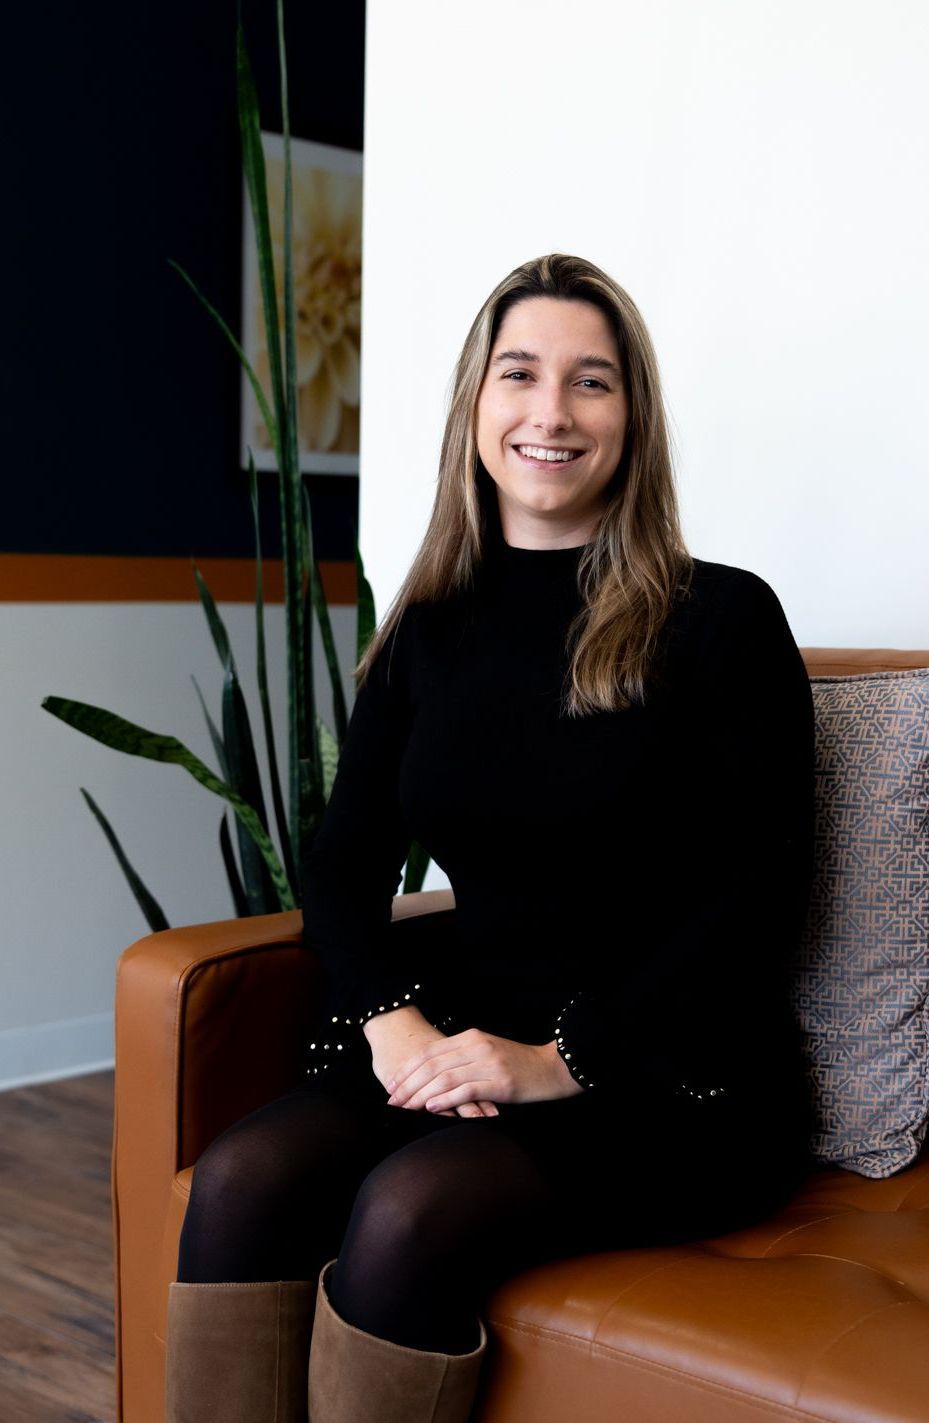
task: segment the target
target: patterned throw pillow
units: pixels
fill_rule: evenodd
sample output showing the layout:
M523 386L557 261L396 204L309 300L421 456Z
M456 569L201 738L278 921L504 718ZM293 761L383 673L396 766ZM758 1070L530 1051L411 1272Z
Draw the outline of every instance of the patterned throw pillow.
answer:
M805 1052L817 1118L810 1149L822 1163L841 1166L868 1177L884 1178L910 1164L920 1151L929 1117L929 669L811 677L816 723L817 800L816 867L808 917L793 978L794 1006L805 1035Z

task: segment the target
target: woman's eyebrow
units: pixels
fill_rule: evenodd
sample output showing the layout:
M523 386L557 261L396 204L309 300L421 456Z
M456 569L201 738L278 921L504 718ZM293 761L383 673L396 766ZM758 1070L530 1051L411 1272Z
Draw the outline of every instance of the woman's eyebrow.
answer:
M621 373L616 363L605 357L593 353L576 357L574 363L574 367L589 367L612 372L615 376L620 377ZM497 364L512 360L528 363L539 363L539 356L524 349L512 349L500 353L493 358L492 364Z

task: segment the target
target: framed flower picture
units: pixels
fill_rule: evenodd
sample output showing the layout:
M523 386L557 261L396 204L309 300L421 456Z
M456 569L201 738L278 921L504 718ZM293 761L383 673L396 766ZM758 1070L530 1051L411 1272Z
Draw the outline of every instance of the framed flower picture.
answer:
M307 472L349 475L358 473L361 291L362 153L292 138L294 274L300 470ZM243 194L243 256L242 345L270 402L271 392L267 339L260 291L254 230L248 200ZM280 135L263 133L270 223L278 298L278 317L283 344L284 165L283 141ZM241 462L244 469L250 447L258 469L276 469L274 450L252 389L242 372Z

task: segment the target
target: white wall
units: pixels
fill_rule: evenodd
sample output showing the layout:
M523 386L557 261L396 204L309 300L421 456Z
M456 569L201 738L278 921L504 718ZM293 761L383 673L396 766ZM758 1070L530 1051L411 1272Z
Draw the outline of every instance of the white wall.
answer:
M0 604L0 781L3 807L0 832L0 1089L96 1070L113 1065L113 997L116 960L124 948L150 931L106 842L78 790L84 785L113 824L127 854L174 926L235 917L216 840L223 803L180 769L110 751L40 709L41 698L52 693L104 706L152 730L175 734L212 767L216 762L190 677L196 675L215 721L219 724L222 672L198 604ZM254 669L254 609L244 605L222 605L259 747L263 744ZM279 756L286 761L283 609L266 609L269 674ZM336 606L331 611L346 697L351 695L355 645L355 610ZM318 640L315 661L318 708L331 727L331 694Z
M685 535L696 556L753 569L778 591L799 644L929 647L929 423L925 418L929 292L926 270L929 154L929 8L920 0L774 0L663 0L511 1L477 0L456 8L429 0L369 0L366 87L361 537L379 608L393 595L424 530L431 504L451 371L471 320L499 279L527 258L558 250L584 255L609 271L639 304L658 350L676 444Z

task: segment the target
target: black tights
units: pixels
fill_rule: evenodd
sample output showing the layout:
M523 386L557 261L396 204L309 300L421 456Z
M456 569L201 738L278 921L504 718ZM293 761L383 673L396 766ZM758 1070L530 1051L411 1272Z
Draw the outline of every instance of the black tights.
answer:
M326 1282L333 1307L348 1323L397 1344L449 1353L466 1353L478 1344L476 1316L494 1285L532 1265L566 1255L709 1236L762 1217L788 1194L799 1174L779 1146L770 1113L761 1110L756 1120L722 1105L702 1114L690 1104L612 1104L589 1093L541 1103L500 1104L497 1118L459 1118L386 1105L387 1093L369 1069L359 1077L308 1083L243 1117L212 1142L197 1163L179 1247L177 1279L183 1282L314 1280L325 1262L338 1258Z
M297 1089L236 1122L209 1146L197 1163L179 1247L178 1280L189 1282L312 1279L327 1260L339 1257L327 1280L330 1301L341 1316L366 1332L415 1348L460 1354L476 1347L479 1302L495 1283L530 1263L570 1251L578 1240L561 1238L559 1214L573 1214L525 1149L499 1129L500 1118L454 1118L373 1103L364 1096L324 1092L319 1086Z

